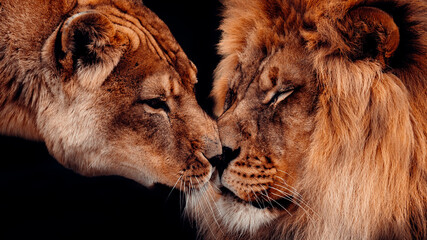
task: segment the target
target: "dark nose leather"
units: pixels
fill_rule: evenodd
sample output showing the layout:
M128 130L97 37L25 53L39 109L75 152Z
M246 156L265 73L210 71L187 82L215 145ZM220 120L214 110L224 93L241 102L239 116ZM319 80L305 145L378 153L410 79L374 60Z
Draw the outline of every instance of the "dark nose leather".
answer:
M223 155L219 155L214 157L209 160L212 165L216 168L218 172L220 177L221 177L224 171L228 166L228 164L240 154L240 148L236 150L232 150L232 149L227 147L223 147L222 150Z

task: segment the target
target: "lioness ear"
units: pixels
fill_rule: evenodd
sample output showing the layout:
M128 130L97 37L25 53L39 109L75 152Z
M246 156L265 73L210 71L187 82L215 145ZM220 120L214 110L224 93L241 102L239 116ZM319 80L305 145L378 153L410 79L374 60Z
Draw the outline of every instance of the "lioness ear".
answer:
M82 12L74 15L67 19L52 35L48 40L45 46L44 55L48 55L48 59L59 69L65 78L76 76L81 85L90 88L98 88L118 63L123 52L125 43L124 38L117 35L114 24L104 15L98 12L92 10L90 11Z
M400 39L399 29L392 17L387 13L378 8L372 7L364 7L366 6L356 8L350 11L346 20L347 22L345 31L347 32L351 47L353 47L354 51L351 55L356 59L371 58L376 59L385 67L389 59L391 58L398 47Z

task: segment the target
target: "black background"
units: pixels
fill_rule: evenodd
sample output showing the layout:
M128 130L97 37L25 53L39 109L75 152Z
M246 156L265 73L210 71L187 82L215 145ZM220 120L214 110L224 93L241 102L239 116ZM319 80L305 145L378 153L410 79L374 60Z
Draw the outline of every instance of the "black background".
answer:
M180 208L180 194L176 190L172 192L169 188L162 186L149 190L130 180L115 176L103 177L83 177L63 167L50 156L44 144L0 135L0 239L85 239L90 237L95 239L106 238L129 239L196 239L196 231L193 224L183 218ZM145 0L144 3L166 23L188 56L197 65L199 82L196 87L198 99L203 108L210 113L212 103L208 98L211 88L213 72L219 60L216 54L216 46L220 33L217 29L220 21L219 17L221 6L219 1L210 0L188 1Z

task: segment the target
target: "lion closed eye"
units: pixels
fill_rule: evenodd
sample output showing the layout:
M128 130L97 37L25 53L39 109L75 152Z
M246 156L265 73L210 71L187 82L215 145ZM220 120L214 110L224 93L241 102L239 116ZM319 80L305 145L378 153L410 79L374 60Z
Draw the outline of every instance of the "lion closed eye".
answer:
M390 0L355 1L327 0L304 1L286 0L226 0L221 29L224 33L218 47L223 59L218 66L212 94L215 99L221 141L224 147L223 161L215 163L217 171L211 181L211 186L188 194L187 213L197 222L204 239L427 239L427 7L425 1Z
M148 186L158 182L183 189L196 188L207 182L211 174L211 166L208 159L221 153L221 149L216 125L197 104L193 89L196 82L196 68L186 56L163 22L146 7L134 1L81 0L43 1L25 1L3 0L0 7L0 116L0 130L1 134L14 135L44 141L52 155L64 165L86 175L97 175L114 174L124 176Z

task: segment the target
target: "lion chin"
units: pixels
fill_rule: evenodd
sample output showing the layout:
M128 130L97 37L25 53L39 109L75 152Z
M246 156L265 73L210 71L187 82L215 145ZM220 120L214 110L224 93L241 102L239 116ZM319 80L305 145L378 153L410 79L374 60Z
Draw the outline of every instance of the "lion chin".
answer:
M299 1L287 0L225 0L221 29L223 33L218 52L224 57L217 68L212 94L216 102L215 110L223 149L223 159L213 162L215 171L209 184L187 194L186 212L198 225L203 239L427 239L427 6L425 1L389 0L350 1L332 0Z
M21 0L1 0L0 8L0 134L18 136L45 142L49 151L61 164L85 175L120 175L134 180L148 187L156 183L187 190L201 186L209 180L212 168L208 159L222 153L217 125L198 105L194 92L197 69L187 57L165 24L140 1L124 0L53 0L49 1Z

